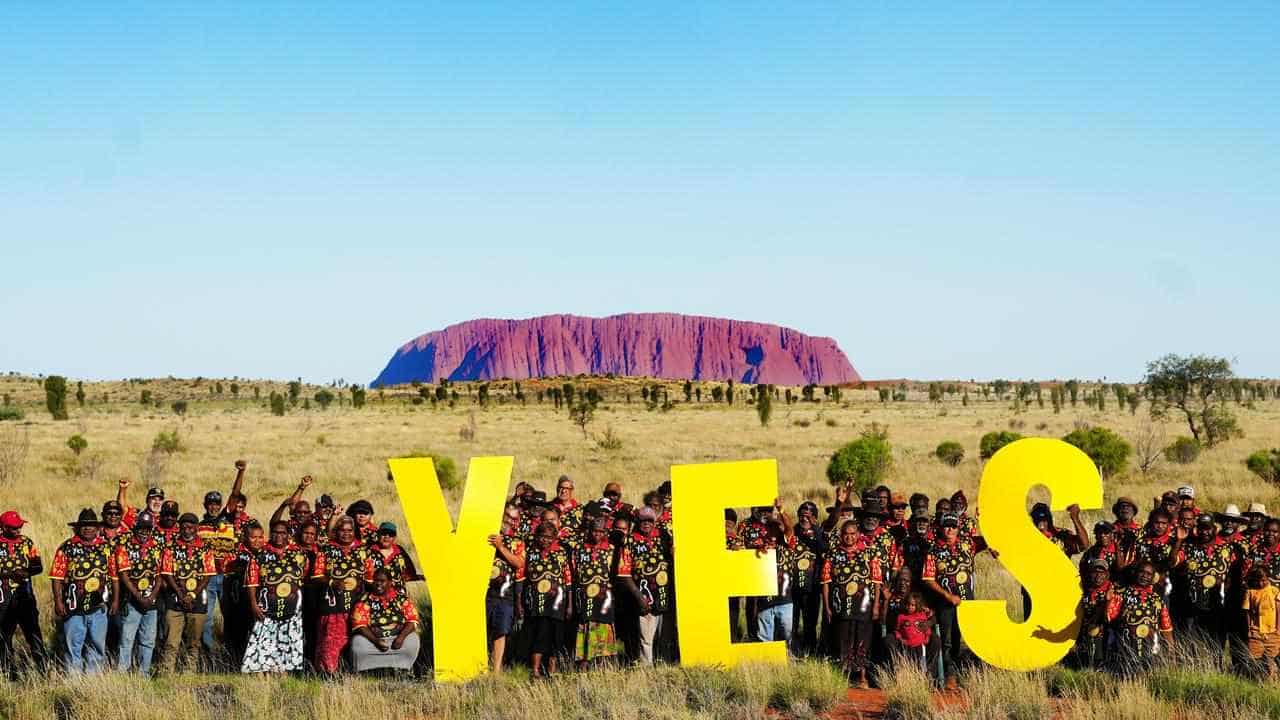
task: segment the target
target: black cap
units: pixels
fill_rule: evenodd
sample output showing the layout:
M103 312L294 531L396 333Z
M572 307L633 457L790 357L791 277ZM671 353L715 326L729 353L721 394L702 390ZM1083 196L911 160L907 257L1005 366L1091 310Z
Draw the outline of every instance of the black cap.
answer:
M160 512L160 516L168 516L177 517L179 514L179 505L177 501L170 501L172 500L163 502Z
M317 500L315 504L316 508L333 508L335 505L333 498L328 494L322 494Z
M352 517L359 513L369 514L370 515L374 514L374 509L370 502L361 498L347 508L347 514Z
M1203 513L1198 516L1196 521L1198 525L1214 525L1214 519L1212 515L1207 513Z
M209 491L204 497L203 505L208 505L212 503L221 505L223 501L221 493L217 491Z
M1033 520L1038 520L1042 518L1052 520L1052 513L1048 504L1041 502L1035 504L1030 511L1030 515Z
M99 520L96 514L92 508L84 508L79 512L78 519L74 522L67 524L71 527L92 526L99 527L103 524Z
M1107 521L1101 521L1095 524L1094 529L1094 533L1115 533L1115 526L1111 523Z
M166 496L162 488L152 486L148 491L146 495L146 499L151 500L149 499L157 497L163 500Z
M941 527L959 527L959 519L957 515L953 513L946 513L941 518L939 523Z
M133 527L134 530L144 529L149 530L154 528L154 519L152 515L149 511L143 511L138 514L134 522Z
M188 512L182 514L179 518L179 523L193 523L198 524L199 518L193 513Z
M104 503L102 507L102 513L105 514L111 511L123 513L123 507L121 503L115 500L111 500Z

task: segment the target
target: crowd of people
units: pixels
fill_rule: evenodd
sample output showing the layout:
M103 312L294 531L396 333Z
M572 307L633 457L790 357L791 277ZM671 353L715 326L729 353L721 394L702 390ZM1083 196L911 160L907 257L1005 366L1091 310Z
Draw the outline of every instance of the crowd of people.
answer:
M149 488L141 508L128 504L129 480L120 481L116 500L80 512L47 571L16 510L0 513L0 665L12 665L14 635L21 628L38 669L50 665L31 579L48 572L57 624L56 657L69 674L235 667L244 673L410 671L420 665L419 614L406 585L422 579L391 522L375 522L373 505L361 499L344 508L326 494L309 503L307 476L264 524L248 515L240 461L230 495L205 494L202 517L184 511L159 488ZM777 554L777 591L770 596L729 599L727 608L735 641L783 641L794 656L830 657L857 686L869 684L871 667L893 660L918 663L948 689L973 660L957 622L957 605L975 597L975 558L988 549L962 491L934 501L922 493L906 496L881 485L854 501L848 487L838 487L830 507L803 501L792 514L778 501L742 517L725 510L726 548ZM1243 514L1233 504L1213 514L1197 507L1193 488L1185 486L1157 497L1143 519L1138 502L1122 496L1089 534L1075 505L1066 510L1070 527L1058 527L1047 504L1036 504L1029 513L1036 528L1069 557L1080 556L1082 596L1078 639L1068 663L1123 673L1140 671L1186 638L1219 651L1243 672L1274 674L1280 648L1280 522L1255 503ZM485 610L494 672L513 662L527 662L535 678L604 664L672 661L678 659L670 484L664 483L632 506L617 483L606 484L600 497L580 503L573 479L561 476L552 498L522 482L505 506L500 532L488 538L494 549ZM1023 613L1030 616L1032 599L1023 593Z

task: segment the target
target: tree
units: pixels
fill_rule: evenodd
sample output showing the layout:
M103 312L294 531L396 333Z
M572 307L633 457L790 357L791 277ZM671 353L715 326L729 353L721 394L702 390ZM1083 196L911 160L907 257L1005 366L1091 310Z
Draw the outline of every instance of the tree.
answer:
M46 406L53 420L64 420L68 419L66 404L66 380L64 376L50 375L42 382L46 395Z
M692 401L692 392L693 390L691 381L686 380L683 385L683 393L685 398L685 402L687 403Z
M1009 382L1003 379L998 379L992 382L992 388L998 400L1003 400L1006 392L1008 391L1010 384Z
M579 426L583 434L584 439L588 437L587 430L587 426L593 421L594 411L594 407L584 399L570 409L570 419L575 425Z
M585 393L584 398L593 408L597 407L603 400L602 396L595 387L590 387Z
M988 460L1003 447L1022 438L1020 434L1009 431L993 431L984 434L980 440L980 459L984 460Z
M1132 449L1128 443L1110 429L1103 427L1090 427L1075 430L1062 438L1066 442L1081 449L1095 463L1104 479L1115 475L1123 470Z
M717 385L712 388L711 394L713 402L718 403L722 401L723 397L723 388Z
M82 381L77 381L77 390L75 395L78 405L83 408L85 404L85 394Z
M1180 436L1163 450L1164 457L1171 462L1182 464L1190 464L1197 459L1201 451L1201 446L1199 442L1192 438L1184 436Z
M767 427L771 418L772 410L772 400L769 392L762 392L758 394L756 402L756 409L762 427Z
M283 416L285 413L285 397L278 392L272 391L270 398L270 405L272 414L278 416Z
M881 403L887 403L891 399L892 393L891 388L883 387L878 388L878 393L879 399Z
M938 460L949 466L954 467L960 464L963 460L965 454L963 447L960 443L953 441L944 441L937 446L934 453Z
M352 407L357 409L364 407L366 400L366 390L358 385L353 385L349 388L351 395Z
M73 434L67 441L67 445L77 457L88 447L88 442L81 434Z
M563 383L561 390L563 398L563 402L572 408L574 401L575 390L573 385L570 383Z
M229 386L230 391L233 397L234 398L238 398L240 387L238 383L232 382Z
M288 384L288 394L290 405L295 406L297 405L301 391L301 381L290 381Z
M1193 438L1208 447L1240 434L1235 418L1225 406L1224 398L1233 375L1230 360L1202 355L1184 357L1170 354L1148 364L1144 381L1150 397L1150 411L1153 417L1160 418L1171 412L1180 412L1185 419Z
M483 383L478 387L477 400L482 407L487 407L489 403L489 383Z
M732 405L734 401L734 382L728 379L725 393L725 397L726 403Z
M940 383L936 382L930 382L928 388L928 398L931 403L941 403L943 396L943 389Z
M150 405L152 402L152 396L150 390L142 390L140 393L140 404L145 405Z
M322 410L326 410L328 406L332 403L335 398L335 396L329 389L322 389L316 392L314 396L315 402L320 406Z
M1079 387L1079 382L1074 379L1065 382L1063 386L1069 396L1070 402L1073 407L1077 406Z
M700 403L702 402L702 390L701 386L697 386L694 391L695 397L697 402Z
M837 450L831 457L826 472L829 482L833 485L847 485L859 492L878 485L892 465L892 452L890 444L884 437L874 434L864 433L860 438L849 443Z
M1247 468L1264 481L1272 483L1280 483L1280 449L1260 450L1249 455L1245 462Z

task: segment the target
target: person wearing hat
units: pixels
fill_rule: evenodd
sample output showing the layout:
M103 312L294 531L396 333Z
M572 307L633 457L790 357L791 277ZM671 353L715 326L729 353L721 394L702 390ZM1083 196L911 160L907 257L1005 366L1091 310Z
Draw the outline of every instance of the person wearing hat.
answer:
M327 538L336 511L335 502L330 494L321 494L316 500L311 520L316 523L321 535Z
M1176 523L1178 512L1181 507L1181 502L1176 491L1169 490L1162 493L1161 497L1155 502L1155 507L1163 510L1168 513Z
M1260 567L1266 572L1270 583L1280 588L1280 519L1268 518L1265 523L1258 539L1243 568L1246 575L1253 568Z
M882 575L881 580L882 586L887 586L901 565L901 557L898 545L894 537L884 525L888 517L881 502L880 493L873 491L868 491L862 495L862 506L858 514L858 523L861 532L868 536L878 550Z
M604 517L593 518L587 539L577 547L570 550L570 563L572 572L576 631L573 656L579 668L584 670L602 664L617 655L621 645L615 629L615 609L611 576L615 550L609 540L609 523Z
M1195 499L1195 489L1189 485L1179 486L1175 492L1178 500L1180 509L1188 509L1192 511L1194 515L1198 517L1199 515L1204 514L1196 504Z
M1131 545L1141 533L1142 529L1136 518L1138 506L1132 498L1122 496L1113 504L1112 509L1114 520L1112 524L1116 535L1115 539L1118 546L1122 548Z
M272 514L269 525L273 526L277 521L286 520L285 516L286 510L290 516L286 519L290 529L290 537L295 537L301 526L312 519L312 512L310 504L303 497L304 493L313 485L313 476L307 475L302 478L292 494L282 502Z
M957 618L957 607L963 601L975 598L974 582L975 554L987 548L982 536L962 536L960 532L960 519L955 513L948 513L940 519L940 537L932 545L926 558L922 576L923 585L936 597L937 617L942 641L945 684L948 690L956 690L958 677L970 661L968 649L961 634Z
M793 588L794 606L792 635L795 654L803 656L814 654L818 649L818 626L822 610L820 576L820 567L828 549L826 537L818 523L818 509L816 504L806 500L797 508L797 521L793 531L797 544L794 553L795 571Z
M139 513L144 510L150 512L154 521L159 514L165 499L165 492L160 487L152 487L148 489L144 505L141 509L133 507L127 502L127 492L132 483L129 478L121 478L118 482L118 487L116 501L124 510L122 524L126 530L132 530L134 524Z
M246 642L240 669L244 673L280 673L301 671L304 664L304 636L302 604L302 586L307 577L310 563L306 553L291 542L289 523L280 519L271 525L270 539L250 557L244 583L252 627Z
M1196 518L1194 533L1183 543L1174 563L1172 575L1171 614L1178 632L1184 636L1193 633L1206 637L1220 646L1225 639L1225 593L1233 561L1231 547L1218 536L1218 530L1211 515L1203 513Z
M346 510L346 514L355 520L357 529L357 536L360 541L371 547L377 543L378 537L378 528L373 519L374 509L369 500L361 499L355 502Z
M112 545L119 541L127 539L128 535L127 528L123 525L124 507L121 503L115 500L109 500L102 505L102 525L99 535Z
M1108 658L1107 653L1111 639L1106 614L1108 600L1113 591L1110 575L1110 564L1103 557L1094 557L1083 562L1081 575L1082 593L1080 616L1081 620L1078 636L1071 657L1071 664L1078 669L1098 669L1105 665Z
M1111 659L1111 666L1116 672L1127 675L1145 669L1173 643L1173 628L1170 615L1161 593L1153 585L1156 578L1156 569L1150 561L1143 559L1133 565L1133 582L1112 592L1107 602L1106 618L1115 630L1118 651Z
M671 630L670 623L674 608L674 599L671 572L671 551L670 536L657 529L657 511L647 506L637 510L635 528L628 542L619 553L616 576L635 602L639 617L639 645L640 661L646 665L652 665L656 659L666 657Z
M374 570L386 568L395 587L402 593L407 593L407 582L425 579L418 571L411 557L404 547L397 542L398 528L394 522L384 521L378 526L378 539L370 554Z
M112 569L111 546L99 535L102 524L91 507L81 510L76 521L68 524L73 530L73 536L61 544L55 553L49 576L51 581L55 618L61 623L68 674L96 674L103 669L106 650L106 636L109 605L116 598L108 592Z
M162 503L154 531L155 540L165 546L178 535L178 527L177 520L181 514L179 504L172 500L167 500Z
M20 626L36 669L43 672L47 664L47 652L40 628L38 606L30 578L43 573L42 560L32 540L21 532L26 523L17 511L10 510L0 514L0 672L7 668L12 678L17 676L17 667L11 667L9 661L13 653L13 636Z
M1047 503L1040 502L1035 504L1030 512L1031 520L1040 533L1063 552L1069 558L1081 552L1088 544L1088 535L1080 518L1080 507L1076 504L1070 505L1067 509L1075 530L1057 529L1054 524L1051 509ZM1021 592L1024 610L1024 620L1030 616L1032 604L1031 597L1024 588Z
M489 536L488 541L495 549L486 596L486 620L487 634L491 647L491 667L495 673L502 673L507 639L514 629L517 612L517 601L521 594L525 565L525 542L517 533L521 517L520 507L513 501L509 501L505 507L500 533Z
M357 537L356 520L349 515L343 515L336 521L332 541L322 544L312 571L312 580L324 587L324 595L321 599L316 634L315 668L320 672L331 675L337 672L342 654L350 637L349 618L351 611L364 592L366 585L372 582L373 564L369 547Z
M842 523L838 530L839 544L831 549L824 561L821 574L824 618L838 648L842 671L848 681L862 687L867 685L866 668L875 626L881 617L883 572L880 563L880 553L871 534L861 531L857 521L849 520Z
M1088 564L1095 560L1101 560L1107 564L1109 571L1114 572L1118 560L1119 550L1116 543L1116 531L1114 525L1107 521L1100 521L1094 525L1094 543L1084 550L1080 564L1080 572L1083 574L1088 572Z
M1247 522L1236 504L1228 504L1222 512L1214 514L1219 527L1219 537L1232 551L1232 562L1224 597L1224 608L1234 608L1241 607L1245 593L1244 568L1252 548L1242 531ZM1231 657L1238 663L1243 659L1246 650L1247 630L1244 614L1231 612L1224 619L1224 632L1227 636Z
M1263 529L1268 516L1265 505L1254 501L1243 515L1247 523L1246 528L1242 531L1252 548L1256 549L1263 539Z
M159 594L164 547L154 539L154 520L150 511L145 509L134 515L130 535L115 546L113 585L118 602L121 632L118 655L118 667L125 672L133 670L136 646L137 672L144 676L149 675L156 641L159 610L156 601Z
M959 518L959 534L963 537L971 537L980 536L980 531L978 527L976 518L967 513L968 507L967 498L963 490L958 490L951 496L951 512Z
M167 621L169 629L161 665L166 674L172 674L180 664L189 670L196 670L202 626L209 608L212 604L208 587L217 570L213 551L198 534L199 519L192 513L184 513L179 519L179 534L165 549L162 557L161 576L164 587Z
M908 531L907 522L909 506L905 496L900 493L892 493L886 503L881 506L887 507L889 515L883 524L885 528L893 537L896 542L900 543L905 537Z
M921 578L925 561L930 546L929 531L934 519L927 509L922 512L914 514L908 522L908 532L899 545L899 553L902 559L902 566L910 569L913 582Z

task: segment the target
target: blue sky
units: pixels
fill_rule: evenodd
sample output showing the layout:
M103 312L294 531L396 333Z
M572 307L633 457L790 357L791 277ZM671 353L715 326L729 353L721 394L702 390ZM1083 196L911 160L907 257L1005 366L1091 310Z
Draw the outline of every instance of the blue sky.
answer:
M673 311L773 322L836 338L866 378L1138 377L1146 361L1166 352L1204 352L1235 357L1241 374L1280 376L1276 270L1280 265L1280 12L1273 3L914 3L654 2L631 3L8 3L0 11L0 328L0 369L99 378L163 375L372 379L397 345L418 334L473 317Z

